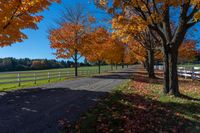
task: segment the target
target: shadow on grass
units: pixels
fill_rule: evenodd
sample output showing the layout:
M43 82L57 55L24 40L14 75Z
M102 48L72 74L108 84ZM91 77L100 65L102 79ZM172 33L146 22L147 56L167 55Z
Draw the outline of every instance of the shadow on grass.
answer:
M181 95L177 97L188 100L196 101L200 101L200 99L191 97L183 94L179 94Z
M198 103L193 104L169 103L163 103L155 100L149 99L137 94L124 94L119 92L113 94L108 98L103 100L98 106L93 109L83 117L77 125L78 129L81 133L101 133L105 132L112 133L147 133L145 132L152 133L157 132L178 133L192 133L192 132L196 133L200 133L200 120L199 116L200 110L200 104ZM75 132L74 128L68 128L65 130L69 132L71 131ZM193 118L193 120L189 119L183 116L189 116Z

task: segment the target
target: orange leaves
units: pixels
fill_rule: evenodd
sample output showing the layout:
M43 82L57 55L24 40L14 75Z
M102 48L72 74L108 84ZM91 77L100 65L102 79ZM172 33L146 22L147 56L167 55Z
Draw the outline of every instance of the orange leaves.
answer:
M84 38L84 42L86 45L84 47L84 51L85 49L84 55L87 59L88 60L94 62L99 61L103 61L105 59L105 55L107 51L106 50L106 46L109 39L109 35L108 31L102 28L97 28L99 29L96 29L92 32L88 33Z
M60 28L51 30L50 33L49 38L51 43L51 47L55 49L56 49L56 53L57 57L62 58L70 58L77 52L82 55L84 47L82 42L83 38L84 27L82 25L78 25L70 23L64 23Z
M144 62L145 60L146 55L147 57L146 49L140 44L136 41L132 41L132 42L128 44L128 46L132 55L137 61L141 61Z
M36 16L34 17L35 23L40 22L43 18L43 16Z
M88 20L90 23L95 23L96 22L96 18L95 18L91 16L90 17L89 15Z
M106 29L102 28L98 28L94 30L94 31L87 34L84 39L84 51L85 49L84 55L87 59L88 60L92 62L102 61L106 61L108 63L117 63L115 64L122 63L120 62L124 59L125 49L125 45L120 41L111 37L111 35Z
M125 55L125 51L126 51L125 47L126 47L122 42L117 39L114 39L110 38L109 43L108 41L106 52L107 50L106 55L106 62L109 63L113 63L118 64L122 62L123 60L124 62Z
M61 0L4 0L0 2L0 11L1 9L0 16L1 17L0 24L0 46L3 47L11 44L17 42L22 42L22 39L26 39L27 37L26 35L21 32L21 30L26 28L37 29L37 27L36 23L40 21L42 18L42 16L38 16L34 14L41 12L46 8L53 2L58 2Z
M179 60L181 61L188 60L186 61L190 60L193 60L197 54L196 44L197 42L193 40L187 40L184 42L183 43L180 47L179 50Z

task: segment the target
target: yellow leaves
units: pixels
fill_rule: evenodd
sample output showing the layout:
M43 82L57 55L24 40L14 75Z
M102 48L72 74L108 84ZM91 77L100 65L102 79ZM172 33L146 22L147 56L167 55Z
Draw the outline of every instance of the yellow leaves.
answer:
M137 16L135 15L129 18L125 18L124 16L120 15L118 16L114 18L113 17L112 24L112 29L114 30L113 34L113 38L119 38L125 43L127 43L133 39L133 37L139 33L147 28L147 27L144 21Z
M200 12L196 12L198 13L195 13L194 17L194 21L198 21L200 18Z
M163 16L159 14L158 14L155 12L153 13L149 16L148 16L147 20L148 24L152 24L155 23L156 24L161 22L163 18Z
M104 6L108 4L107 0L99 0L99 4L102 6Z

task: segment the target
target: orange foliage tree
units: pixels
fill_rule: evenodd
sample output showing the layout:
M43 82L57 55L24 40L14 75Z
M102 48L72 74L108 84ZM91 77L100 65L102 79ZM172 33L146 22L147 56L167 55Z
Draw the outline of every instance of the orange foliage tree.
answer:
M120 64L121 62L122 68L124 68L125 56L126 49L126 45L124 43L117 39L114 39L110 37L108 42L106 46L106 50L105 57L106 55L105 59L106 57L105 61L113 66L114 63L116 66L117 69L117 64Z
M194 59L198 53L196 46L197 42L194 40L185 40L181 46L180 46L179 50L179 54L178 59L179 57L179 62L191 61L194 60Z
M144 28L148 27L151 30L157 33L158 37L161 41L161 46L164 57L163 56L164 66L164 85L163 90L165 94L172 94L176 96L180 94L179 89L177 69L178 54L178 50L182 43L185 38L185 36L192 27L200 21L200 0L115 0L111 1L107 0L94 0L99 7L107 9L110 13L114 14L114 22L115 32L119 35L123 34L128 32L126 30L130 31L131 35L130 33L125 40L129 40L132 35L132 32L137 32ZM176 12L177 19L175 19L176 23L173 27L174 21L172 12ZM123 25L121 29L117 27L120 25ZM124 21L118 21L122 19Z
M130 49L126 48L125 53L124 62L127 66L128 68L128 64L129 65L137 63L137 61L134 56L134 54Z
M78 76L78 61L82 56L84 52L85 47L84 46L84 37L88 35L87 33L90 31L90 28L93 23L95 23L95 18L92 17L87 15L84 11L84 7L80 4L78 4L74 7L65 7L65 10L61 18L60 17L60 21L57 21L60 27L59 28L51 29L50 32L49 38L51 42L51 47L55 49L56 49L56 54L58 58L72 58L74 61L75 72L75 76Z
M35 15L35 14L40 12L47 8L53 2L58 2L61 0L1 0L0 3L0 14L1 18L0 23L0 47L2 47L10 45L13 43L17 42L21 42L24 40L22 39L27 39L27 37L22 31L22 30L27 28L36 29L38 28L36 24L43 18L41 15Z
M91 62L98 62L99 69L99 73L101 72L100 67L103 60L104 62L106 53L107 52L106 49L109 38L109 34L107 30L103 28L98 28L96 29L92 32L89 33L85 35L84 40L84 44L87 44L84 47L84 55L87 60Z
M84 31L84 27L81 25L77 25L70 23L64 23L61 28L55 29L50 30L50 33L49 38L51 43L51 47L55 49L56 49L56 56L59 58L71 58L74 60L75 64L75 76L78 76L77 68L78 66L77 64L79 59L80 59L83 52L84 47L82 41L83 34L81 33Z

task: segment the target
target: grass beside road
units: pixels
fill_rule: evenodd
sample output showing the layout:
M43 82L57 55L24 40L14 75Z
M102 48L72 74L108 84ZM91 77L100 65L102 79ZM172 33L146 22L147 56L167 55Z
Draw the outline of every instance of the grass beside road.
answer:
M65 131L71 133L137 133L146 132L175 133L200 133L200 82L193 82L186 80L180 82L180 88L181 92L185 96L178 98L176 97L163 95L162 90L162 79L156 79L154 80L147 78L146 73L142 70L134 73L134 79L128 82L117 88L115 92L111 93L108 97L101 100L94 108L89 111L74 125L69 125L62 121L62 125Z
M177 66L182 67L184 67L190 69L193 67L200 67L200 64L192 64L188 63L190 64L181 64Z
M9 73L5 72L0 73L0 78L3 77L3 78L8 77L12 77L16 79L0 79L0 82L6 82L13 81L17 81L17 77L16 73L24 73L19 75L22 76L33 76L34 71L36 73L38 72L45 76L41 77L43 78L47 78L47 72L64 71L68 72L66 71L74 72L74 68L67 68L63 69L58 69L40 70L27 71L13 72ZM7 91L20 89L25 88L36 86L42 85L45 84L49 84L48 79L44 80L38 80L35 85L34 82L35 81L26 82L22 82L20 87L19 88L18 83L6 84L0 84L0 91ZM79 67L78 70L79 72L82 71L86 70L91 71L95 71L95 69L97 74L98 72L98 66L93 66L89 67ZM61 79L57 78L50 79L50 83L53 83L69 79L73 79L72 78L66 77L62 77ZM110 66L101 66L101 69L102 71L107 70L109 69L110 71ZM32 77L24 79L25 80L33 80L33 77ZM84 75L87 76L91 76L89 75ZM23 80L23 79L24 78L20 79Z

